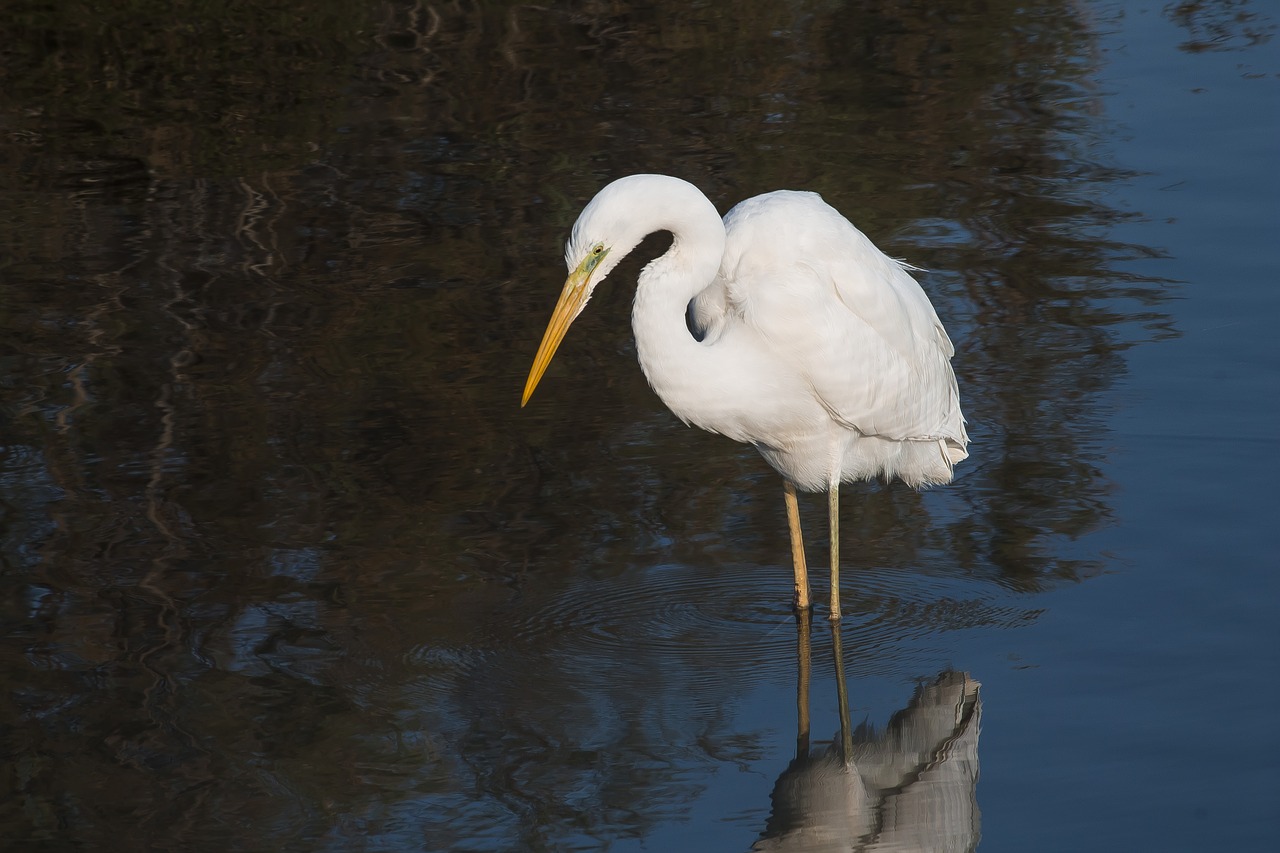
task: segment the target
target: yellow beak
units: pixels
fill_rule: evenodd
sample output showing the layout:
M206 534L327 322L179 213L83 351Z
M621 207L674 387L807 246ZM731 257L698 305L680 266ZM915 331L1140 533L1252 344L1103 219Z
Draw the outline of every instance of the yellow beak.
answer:
M607 252L589 255L567 279L534 359L523 393L521 407L525 405L531 396L570 326L586 305L590 295L588 284L591 274Z

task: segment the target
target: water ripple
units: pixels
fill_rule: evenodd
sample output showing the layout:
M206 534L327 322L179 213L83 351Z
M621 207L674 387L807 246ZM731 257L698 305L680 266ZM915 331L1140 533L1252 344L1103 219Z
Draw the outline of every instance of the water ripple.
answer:
M762 584L763 573L753 567L717 566L714 573L683 565L660 565L644 570L631 570L619 576L577 583L538 607L527 609L513 627L516 643L534 649L553 636L559 651L622 659L640 652L664 657L694 653L732 669L766 660L786 660L795 642L787 578L779 572L776 583Z
M576 583L532 607L526 601L510 630L521 661L549 654L580 662L574 668L591 669L587 659L621 667L636 659L658 659L665 669L681 662L739 683L793 678L797 628L790 602L790 572L782 568L764 569L755 565L718 565L712 570L677 564L666 564ZM1003 590L963 576L933 576L902 570L846 571L843 585L844 611L841 630L855 652L873 652L880 664L912 654L926 638L947 631L990 625L1012 626L1027 623L1037 615ZM811 571L818 625L825 625L825 570Z

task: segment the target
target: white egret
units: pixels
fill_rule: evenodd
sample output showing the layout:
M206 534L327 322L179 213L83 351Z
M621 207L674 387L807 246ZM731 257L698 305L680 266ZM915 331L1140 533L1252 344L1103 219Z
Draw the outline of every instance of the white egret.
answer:
M954 349L929 300L903 263L893 260L815 193L778 190L743 201L721 219L714 205L694 186L675 177L645 174L621 178L604 187L580 214L566 247L568 277L531 367L521 402L526 404L571 324L609 272L651 232L671 232L672 246L640 273L631 317L639 361L647 380L668 408L685 423L753 445L783 477L798 608L810 607L809 586L795 490L827 492L830 523L830 618L839 619L838 491L841 482L897 477L913 487L950 482L954 464L965 458L968 439L950 359Z

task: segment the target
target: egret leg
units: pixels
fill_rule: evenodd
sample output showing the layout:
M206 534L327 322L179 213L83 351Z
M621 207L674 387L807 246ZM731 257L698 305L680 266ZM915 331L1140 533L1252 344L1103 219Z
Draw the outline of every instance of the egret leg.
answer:
M803 540L800 524L796 487L789 481L784 480L784 492L789 526L794 575L794 604L799 611L806 611L811 606L810 592Z
M830 612L829 617L833 622L841 619L840 601L839 576L839 481L837 478L831 485L828 492L829 502L830 573Z

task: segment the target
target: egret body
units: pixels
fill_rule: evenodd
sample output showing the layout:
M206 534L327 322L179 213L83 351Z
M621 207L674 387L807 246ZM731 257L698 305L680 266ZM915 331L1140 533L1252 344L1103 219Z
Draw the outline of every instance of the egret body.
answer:
M639 278L631 317L639 361L647 380L668 408L686 423L753 445L783 477L791 539L797 606L806 609L811 602L795 490L829 493L832 619L839 619L838 489L841 482L896 477L914 487L950 482L954 464L965 458L968 439L950 359L954 349L929 300L903 264L884 255L863 234L813 192L774 191L742 202L721 219L715 207L694 185L663 175L632 175L605 186L580 214L566 248L568 277L536 355L522 397L525 405L568 329L608 273L651 232L669 231L673 238L670 248L644 268Z

